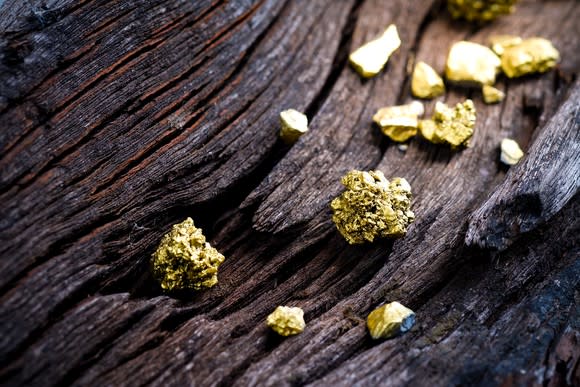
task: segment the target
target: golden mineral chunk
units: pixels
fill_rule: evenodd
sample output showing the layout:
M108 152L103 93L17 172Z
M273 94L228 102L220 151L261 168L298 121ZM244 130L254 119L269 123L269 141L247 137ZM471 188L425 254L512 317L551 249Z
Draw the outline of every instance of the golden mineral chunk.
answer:
M415 66L412 76L411 89L414 96L418 98L431 99L436 97L445 93L445 88L443 80L432 67L425 63L420 61Z
M484 101L486 104L492 104L500 102L504 99L505 95L501 90L499 90L492 86L486 85L485 84L482 88L482 92Z
M308 131L308 120L306 116L302 113L296 110L292 109L288 109L280 113L280 121L281 125L280 136L285 143L291 144L297 141L299 137Z
M358 244L366 242L373 242L376 237L402 237L407 231L407 227L414 219L414 215L411 209L411 201L412 197L410 184L403 178L394 178L390 182L386 179L381 171L365 171L351 170L342 179L342 184L346 187L345 191L331 202L331 207L333 211L333 220L338 230L350 244Z
M489 48L476 43L464 41L461 41L454 44L451 48L447 58L445 73L447 80L469 86L478 85L480 86L485 84L492 85L495 83L496 76L501 64L500 58Z
M201 229L196 228L192 219L188 217L186 220L173 226L171 231L163 237L159 246L152 256L151 264L154 277L158 280L164 290L192 289L197 290L214 286L218 281L217 274L219 265L224 261L224 256L207 243Z
M387 339L406 332L411 329L415 322L415 313L408 308L397 302L392 302L376 309L369 314L367 318L367 324L370 334L373 339Z
M519 146L517 142L511 139L507 138L502 140L501 145L501 154L500 158L501 162L507 165L514 165L518 163L520 159L524 156L524 153Z
M401 42L395 25L391 24L380 37L365 44L349 55L349 60L354 69L364 78L369 78L374 76L382 70L392 53L400 47Z
M504 73L510 78L518 77L533 73L542 73L554 68L560 58L559 53L555 47L548 40L541 38L531 38L523 40L520 44L508 47L505 49L501 59L501 66Z
M422 120L419 125L419 128L422 136L429 141L437 144L442 143L447 143L453 148L469 145L469 140L473 134L476 118L476 112L475 107L472 101L468 99L463 103L458 103L454 108L450 108L443 103L437 102L433 116L431 120Z
M469 21L486 22L490 21L501 15L512 13L515 8L514 6L517 0L448 0L447 2L449 11L453 18L462 18Z
M282 336L289 336L301 333L305 329L304 313L302 309L297 307L278 306L267 318L267 325L277 333Z
M418 117L424 113L424 109L423 104L417 101L412 101L414 102L404 105L386 107L379 109L373 117L373 119L381 128L382 132L394 141L399 142L403 142L416 135L418 126Z
M501 57L506 48L520 44L522 42L522 38L518 36L510 35L498 35L490 37L490 44L491 48L497 55Z

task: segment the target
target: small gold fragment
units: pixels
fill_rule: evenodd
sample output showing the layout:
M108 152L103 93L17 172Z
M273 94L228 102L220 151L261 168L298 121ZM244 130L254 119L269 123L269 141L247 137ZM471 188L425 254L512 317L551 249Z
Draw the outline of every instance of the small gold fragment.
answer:
M518 36L512 35L499 35L493 36L489 39L491 49L499 56L502 56L506 48L520 44L522 42L522 38Z
M462 103L458 103L454 108L450 108L442 102L437 102L432 119L419 121L419 129L422 136L429 141L436 144L445 143L451 145L452 149L462 146L469 146L469 140L473 134L476 118L476 112L475 107L472 101L469 99Z
M534 73L542 73L554 68L560 58L558 50L552 45L550 41L542 38L530 38L524 40L518 45L508 47L505 49L501 59L501 66L504 73L510 78L518 77Z
M373 242L376 237L400 237L405 235L408 226L414 219L414 214L411 210L411 188L408 182L403 178L394 178L390 182L386 179L381 171L364 171L352 170L345 175L340 182L347 188L341 195L332 200L331 205L333 212L333 220L338 230L350 244L358 244L366 242Z
M445 93L445 88L443 80L432 67L425 63L420 61L415 66L412 76L411 88L414 96L418 98L431 99L436 97Z
M267 318L267 325L278 334L282 336L289 336L301 333L305 329L304 313L302 309L297 307L278 306Z
M418 126L418 117L424 113L424 108L422 103L418 101L414 101L411 103L404 105L385 107L378 110L373 117L373 119L381 128L382 132L394 141L399 142L403 142L416 135Z
M500 102L504 99L505 95L501 90L495 88L495 87L487 85L483 85L482 90L483 98L485 103L488 104L492 104Z
M368 42L349 55L349 60L354 69L364 78L369 78L374 76L382 70L392 53L400 47L401 42L395 25L391 24L380 37Z
M520 159L524 156L524 153L519 146L517 142L511 139L507 138L502 140L501 145L501 154L500 158L501 162L507 165L514 165L518 163Z
M469 21L486 22L493 20L498 16L511 13L514 11L517 0L448 0L448 9L453 18L463 18Z
M376 309L369 314L367 318L367 324L370 334L373 339L387 339L406 332L411 329L415 322L415 313L408 308L397 302L392 302Z
M285 143L291 144L297 141L299 137L308 131L308 120L306 116L302 113L296 110L292 109L288 109L280 113L280 121L281 125L280 136Z
M501 64L500 58L489 48L476 43L464 41L456 42L451 48L446 63L446 78L450 81L462 84L469 86L476 85L480 86L485 84L492 85L495 83L496 76Z
M159 246L151 258L151 264L153 275L165 290L192 289L199 290L203 288L210 288L218 282L217 274L218 268L225 259L221 254L206 241L201 229L196 227L191 218L187 218L183 222L173 225L171 231L163 237Z

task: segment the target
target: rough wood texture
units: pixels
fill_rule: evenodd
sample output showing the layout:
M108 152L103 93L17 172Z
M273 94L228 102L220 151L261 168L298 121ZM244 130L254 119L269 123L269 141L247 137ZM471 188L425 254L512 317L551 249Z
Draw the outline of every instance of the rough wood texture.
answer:
M275 0L30 1L6 0L0 10L0 383L7 385L504 385L580 385L579 132L580 84L575 80L580 63L580 5L574 1L521 1L516 13L481 28L449 20L440 1L323 0L285 1ZM450 43L464 38L484 43L491 34L540 35L552 40L563 56L558 69L544 75L497 82L507 96L502 105L483 105L479 92L451 87L445 98L449 104L472 97L479 113L472 147L458 153L414 139L405 153L384 138L370 120L377 107L410 101L408 74L414 60L423 60L441 72ZM349 247L330 222L329 200L341 191L340 176L350 169L381 169L387 177L402 176L411 182L417 219L404 239ZM205 292L164 295L150 276L148 259L168 227L190 215L225 257L217 286ZM394 22L404 42L379 77L363 82L347 65L347 53ZM391 341L373 342L366 332L364 318L374 307L395 299L417 311L418 323L410 333ZM280 340L265 328L265 316L281 303L303 307L308 326L302 335ZM278 140L278 112L290 107L308 112L312 130L290 148ZM528 153L522 163L508 171L498 163L498 144L503 137L514 137Z

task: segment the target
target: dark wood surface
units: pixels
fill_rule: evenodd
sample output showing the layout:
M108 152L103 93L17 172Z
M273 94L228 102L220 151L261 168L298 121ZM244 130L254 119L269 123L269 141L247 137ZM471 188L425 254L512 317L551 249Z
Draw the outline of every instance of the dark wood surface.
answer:
M575 1L520 1L516 13L480 27L450 20L441 1L322 0L140 1L6 0L0 8L0 378L2 385L414 385L580 385L580 200L580 81L576 80L580 62L580 5ZM515 80L498 79L498 87L508 95L500 105L484 105L478 91L450 87L444 99L451 104L472 97L479 113L471 148L456 152L415 139L404 153L382 136L371 120L376 108L410 101L409 72L414 60L423 60L442 73L448 48L455 41L467 39L482 43L498 32L551 39L563 57L555 71ZM413 186L416 219L405 238L350 247L332 226L329 201L341 191L340 178L349 169L376 169L389 177L404 176ZM226 257L216 287L199 293L163 294L149 273L149 259L164 232L189 215ZM403 43L380 76L364 82L347 65L348 53L392 23L397 24ZM417 311L417 324L410 333L390 341L372 342L365 328L365 316L376 306L395 299ZM303 307L308 326L302 335L282 340L267 330L265 316L280 304ZM291 148L278 139L278 113L290 107L307 112L312 129ZM510 170L499 164L499 143L503 137L516 138L528 155Z

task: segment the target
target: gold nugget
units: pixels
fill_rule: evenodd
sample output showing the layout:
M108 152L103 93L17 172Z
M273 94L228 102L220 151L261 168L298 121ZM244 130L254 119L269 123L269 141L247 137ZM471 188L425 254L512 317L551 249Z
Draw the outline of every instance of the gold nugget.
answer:
M422 137L430 142L435 143L442 143L439 139L435 137L435 132L437 129L437 125L433 119L428 119L424 120L419 120L419 131Z
M305 329L304 313L302 309L297 307L278 306L267 318L267 325L278 334L282 336L289 336L301 333Z
M508 47L505 49L501 59L501 67L504 73L510 78L518 77L534 73L542 73L554 68L560 58L558 50L548 40L541 38L532 38L523 40L520 44Z
M444 143L451 145L452 149L462 146L468 146L470 137L472 137L476 119L476 112L475 107L472 101L468 99L463 103L458 103L454 108L450 108L443 103L437 102L432 119L419 121L419 129L422 136L429 141L437 144Z
M386 179L381 171L369 171L369 172L353 170L346 174L341 180L346 189L343 193L331 202L331 207L333 211L333 220L338 230L350 244L358 244L366 242L373 242L376 237L400 237L406 234L408 225L414 220L414 214L411 210L411 201L412 197L410 184L403 178L394 178L390 182Z
M501 15L512 13L515 9L514 5L517 0L448 0L448 9L453 18L463 18L469 21L486 22L490 21Z
M487 104L492 104L500 102L504 99L505 95L501 90L499 90L492 86L486 85L485 84L482 88L482 93L484 101Z
M395 25L391 24L380 37L365 44L349 55L349 60L354 69L364 78L369 78L374 76L382 70L392 53L400 47L401 42Z
M415 322L415 313L408 308L397 302L392 302L376 309L369 314L367 318L367 324L370 334L373 339L387 339L406 332L411 329Z
M192 289L197 290L214 286L218 282L217 273L219 268L225 257L207 243L201 229L196 228L191 217L173 226L171 231L163 237L159 246L152 256L151 263L153 275L159 282L164 290Z
M411 88L414 96L418 98L431 99L441 95L445 93L445 87L442 79L433 68L424 62L419 61L415 66L412 76Z
M450 81L469 86L478 85L480 86L485 84L492 85L495 83L496 76L501 64L500 58L489 48L476 43L464 41L459 41L452 46L447 59L445 72L446 78Z
M524 156L524 153L519 146L517 142L511 139L507 138L502 140L501 145L501 154L500 158L501 162L507 165L514 165L518 163L520 159Z
M514 46L519 44L522 42L522 38L518 36L510 35L499 35L495 36L492 36L489 41L490 41L490 47L498 56L502 56L506 48Z
M418 127L418 117L424 114L424 109L423 104L417 101L413 101L412 103L404 105L380 108L373 117L373 119L381 128L382 132L394 141L399 142L403 142L416 135Z
M281 127L280 132L280 136L285 143L291 144L297 141L299 137L308 131L308 120L306 116L302 113L296 110L292 109L288 109L280 113L280 121Z

